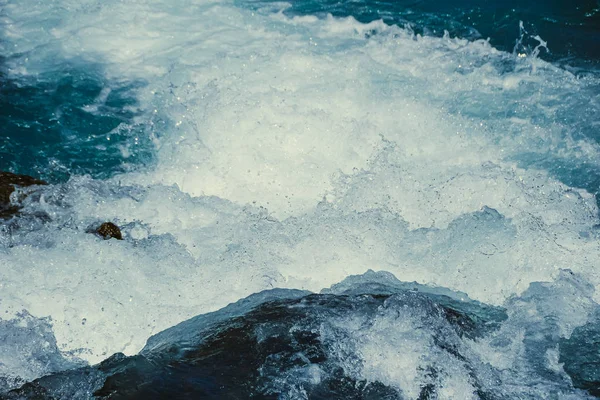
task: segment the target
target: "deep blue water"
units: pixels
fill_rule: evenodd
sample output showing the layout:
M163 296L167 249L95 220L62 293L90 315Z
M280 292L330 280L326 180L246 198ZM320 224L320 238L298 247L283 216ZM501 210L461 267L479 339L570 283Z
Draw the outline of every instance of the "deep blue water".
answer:
M98 365L85 367L83 361L63 358L49 321L26 317L27 325L0 321L0 336L34 344L26 348L47 376L6 395L12 398L56 399L82 395L125 399L168 398L187 390L180 398L299 398L303 389L309 398L401 399L410 388L364 379L356 359L360 346L372 340L401 330L404 317L421 336L412 338L415 349L427 342L428 368L419 370L425 383L418 387L418 399L434 399L453 372L470 380L479 399L535 398L538 393L560 393L573 397L600 396L599 355L594 350L600 341L599 312L585 279L564 269L554 283L532 282L522 295L509 297L501 308L469 300L459 293L400 282L388 287L378 282L346 282L347 289L318 294L288 290L261 293L216 312L201 315L153 336L140 354L129 357L117 353ZM465 75L485 65L502 77L519 69L519 55L531 55L541 39L548 43L538 56L587 83L577 92L565 95L562 81L542 87L525 80L513 91L522 97L510 98L497 89L478 97L467 91L441 103L448 115L495 122L523 116L535 127L556 128L558 135L520 138L518 132L483 132L498 142L512 134L522 150L506 160L525 170L540 169L570 187L584 189L600 200L600 169L587 156L600 141L599 119L600 0L550 1L541 4L523 1L374 1L293 0L284 12L287 16L352 17L363 23L382 19L387 25L407 26L419 35L442 37L447 30L450 36L474 40L490 38L490 44L507 55L494 61L483 60ZM155 167L157 160L156 138L166 126L155 127L137 97L149 82L108 78L101 65L58 61L49 71L24 77L7 73L9 60L0 58L0 170L36 176L58 186L76 176L87 175L99 182L116 175ZM221 262L240 254L244 262L284 264L285 257L275 252L256 261L248 254L276 238L293 248L304 236L303 217L284 222L301 228L261 237L258 226L282 223L261 212L249 219L226 199L210 199L209 211L194 209L196 198L172 186L147 195L151 204L139 215L166 219L155 226L125 215L126 250L117 265L144 245L159 266L146 274L165 273L159 280L173 279L174 291L181 282L173 269L199 269L211 264L212 248L191 261L193 252L168 229L188 229L187 220L207 218L207 224L184 233L228 251L217 256ZM72 239L108 212L94 206L107 199L124 206L124 213L135 213L137 205L127 210L127 200L145 201L145 189L107 187L82 180L67 188L91 205L92 211L74 222L58 213L57 222L46 223L50 216L32 227L59 237L65 228L75 230ZM517 222L484 205L482 211L458 216L450 225L463 218L494 220L472 241L469 225L460 234L467 246L484 236L497 240L474 248L465 258L491 257L517 245ZM399 235L423 234L413 244L417 255L447 232L437 226L411 232L398 215L388 221L382 218L374 225L400 224ZM2 227L2 256L9 254L14 243L22 240L25 248L38 237L24 238L18 222ZM552 241L569 253L581 243L565 241L546 226L530 233L542 237L527 251L537 253L537 244ZM583 302L592 317L567 338L559 331L572 309L583 314ZM171 115L184 115L189 108L208 109L204 97L191 89L187 105L178 97ZM353 232L347 246L354 247L356 213L350 208L335 216ZM181 121L169 121L177 147L189 144L188 132L175 130ZM282 7L275 2L239 0L236 4L247 8ZM502 267L527 269L532 258L514 259L506 258ZM59 189L48 194L48 215L63 198ZM511 367L489 366L484 356L507 358ZM343 329L342 319L347 326L360 319L364 337ZM393 245L377 262L395 264L396 250ZM462 245L450 229L448 254ZM97 259L122 251L111 241L112 249L96 252ZM251 224L252 241L237 238ZM574 225L577 216L547 226ZM555 197L577 198L568 188ZM211 231L211 214L223 230ZM0 389L17 385L0 377ZM447 266L449 277L460 273L459 267ZM549 206L524 198L531 208ZM173 90L186 85L174 77ZM551 357L563 367L548 368ZM184 205L172 212L172 199ZM382 321L395 329L376 329ZM110 272L103 271L99 279L110 280ZM555 142L535 148L535 141ZM235 215L235 222L226 227L228 216ZM597 259L577 261L595 266ZM378 246L376 235L366 246ZM85 243L94 253L97 242ZM44 337L42 345L30 337ZM595 234L576 232L587 239ZM502 393L495 392L495 385L502 385ZM370 206L379 213L379 202ZM462 178L464 170L450 179ZM473 339L483 339L478 348ZM514 347L523 352L514 357Z
M89 174L93 177L104 178L152 163L153 153L148 126L134 122L136 101L132 89L142 86L143 82L105 82L100 66L62 63L53 72L23 80L10 80L5 73L4 59L0 59L0 170L36 175L54 182L66 180L71 175ZM548 51L542 49L540 57L577 72L587 71L595 74L600 60L600 4L597 0L551 1L542 4L516 0L508 1L490 1L458 0L446 2L430 1L370 1L294 0L284 12L289 15L351 16L364 23L381 19L390 25L409 26L418 34L442 36L446 30L451 36L471 39L490 38L490 43L500 50L530 53L540 43L532 37L538 35L547 42ZM554 162L549 167L535 157L524 164L547 168L567 183L597 193L599 186L598 172L584 166L574 171L566 171ZM573 121L582 124L582 133L598 142L600 135L595 127L586 126L586 121ZM266 1L240 1L243 7L260 8L270 2ZM525 32L520 31L519 21L524 22Z
M290 0L292 7L286 10L287 15L321 15L330 14L341 17L352 16L363 23L381 19L391 25L410 26L419 34L442 36L446 30L451 36L471 39L490 38L490 43L498 49L511 52L515 47L517 51L529 50L539 43L531 38L538 35L548 43L549 52L542 52L541 57L548 60L579 65L596 66L600 59L600 3L596 0L556 0L540 2L517 0L494 1L488 0L457 0L447 1L425 0L374 1L370 0L344 1L328 0ZM521 20L524 24L527 34L522 43L516 46L521 34L519 26ZM250 6L257 6L255 1L243 2Z
M72 175L90 175L96 178L106 178L117 173L131 170L140 164L149 164L152 160L153 154L148 133L143 125L135 122L137 100L131 92L141 83L131 82L105 82L100 67L63 64L59 70L45 73L34 78L10 79L3 72L0 58L0 170L42 177L51 182L65 181Z

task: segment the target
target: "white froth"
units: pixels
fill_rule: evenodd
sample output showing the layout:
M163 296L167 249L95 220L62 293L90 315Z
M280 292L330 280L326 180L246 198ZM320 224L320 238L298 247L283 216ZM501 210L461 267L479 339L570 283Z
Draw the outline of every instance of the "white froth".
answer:
M498 66L511 58L482 41L424 37L379 22L363 25L350 18L294 18L239 9L226 2L175 1L101 2L54 1L42 3L26 0L8 4L1 24L7 40L0 44L2 55L30 52L10 62L12 75L33 75L56 67L57 59L101 65L107 77L148 82L137 94L149 123L162 119L168 122L156 128L157 165L101 183L80 177L45 191L45 201L28 207L46 212L55 220L33 234L11 237L0 259L2 281L1 315L12 315L24 308L36 316L52 316L57 339L64 350L85 349L80 356L94 363L119 350L131 355L140 350L148 336L189 317L215 309L257 291L277 286L317 290L369 269L390 271L402 280L434 284L466 292L473 298L499 305L534 281L552 279L561 267L580 272L596 286L600 281L593 271L600 249L591 229L598 217L593 195L558 182L546 172L522 168L515 159L526 149L598 162L598 146L570 136L549 118L561 108L548 100L567 92L585 92L586 82L539 60L520 59L511 73ZM370 335L363 349L368 364L363 373L390 382L411 382L410 369L384 370L370 354L394 342L378 343ZM105 241L84 233L91 225L108 220L123 226L126 241ZM456 398L472 390L465 371L456 371L465 378L444 386L441 398ZM411 345L427 346L425 337L415 337ZM407 349L405 362L415 366L417 362ZM398 361L391 351L385 365Z
M404 304L401 296L389 298L379 309L376 316L356 317L352 319L342 318L338 321L331 321L333 327L324 327L322 335L331 341L332 356L339 360L346 374L360 381L379 382L398 389L404 397L411 399L419 399L422 389L428 385L435 386L438 399L476 399L476 389L464 362L444 351L434 336L440 336L437 340L452 345L459 342L455 332L443 328L443 321L437 318L430 308L425 307L419 302ZM336 334L342 337L335 338Z

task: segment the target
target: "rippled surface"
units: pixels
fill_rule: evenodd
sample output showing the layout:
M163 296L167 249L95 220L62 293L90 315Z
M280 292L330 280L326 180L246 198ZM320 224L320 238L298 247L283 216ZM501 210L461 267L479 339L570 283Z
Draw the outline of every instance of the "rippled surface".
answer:
M446 31L451 35L471 39L489 38L493 46L505 51L524 51L532 48L539 44L533 37L539 36L549 44L549 51L542 52L543 59L586 65L587 61L596 66L600 60L600 4L594 0L582 0L572 1L558 0L534 3L515 0L498 2L488 1L461 0L444 2L432 0L384 1L363 0L346 2L334 0L296 0L288 2L292 6L284 11L289 15L324 15L329 14L339 17L352 16L361 22L369 22L380 19L391 25L410 26L417 33L440 36ZM246 6L256 7L270 2L242 1ZM519 21L524 22L525 40L520 40L524 32L519 30Z
M1 74L0 103L0 121L3 139L0 149L0 169L39 176L54 182L67 180L69 176L87 174L102 178L132 169L137 163L152 161L152 149L144 124L135 121L138 113L136 99L130 94L136 83L108 83L103 81L101 71L96 71L94 66L79 67L64 65L57 71L50 71L34 78L13 79Z
M21 213L0 223L0 392L50 374L57 385L73 379L76 398L90 398L109 378L102 365L119 368L145 356L148 337L177 339L188 333L170 327L194 317L209 324L211 312L274 287L315 293L308 308L323 312L305 328L311 331L334 324L341 333L328 336L319 330L329 362L325 380L336 380L335 368L343 368L343 376L393 395L418 398L424 386L447 398L485 398L499 384L504 398L548 396L560 392L561 399L596 395L597 378L586 366L598 364L581 351L595 341L599 257L598 191L600 186L600 80L594 69L596 47L540 31L545 25L522 16L528 12L561 18L558 24L580 21L577 29L588 29L597 17L594 4L515 7L494 16L480 5L481 19L500 18L515 32L502 44L502 31L480 21L467 23L473 4L252 3L226 1L1 1L2 123L1 168L45 178L51 185L18 191L10 199ZM458 302L453 306L459 321L479 308L501 307L507 315L493 329L463 338L454 328L460 323L442 316L428 321L429 310L449 305L439 301L442 294ZM361 294L322 290L339 284L349 289L362 284L347 277L371 271L385 271L386 282L413 299L387 306L376 290L362 292L372 297L368 311L353 310ZM315 398L321 393L292 368L284 381L288 386L269 386L274 394ZM106 240L89 233L108 220L120 227L124 240ZM439 328L458 335L454 343L464 352L454 354L434 343ZM410 358L387 356L420 325ZM269 314L239 333L254 340ZM437 296L414 297L407 282L415 281ZM97 380L81 382L78 368L98 372ZM499 33L488 41L477 39L487 28ZM329 346L354 345L343 352L344 359ZM274 323L287 328L293 317ZM237 317L254 312L245 307ZM403 18L416 25L405 28Z

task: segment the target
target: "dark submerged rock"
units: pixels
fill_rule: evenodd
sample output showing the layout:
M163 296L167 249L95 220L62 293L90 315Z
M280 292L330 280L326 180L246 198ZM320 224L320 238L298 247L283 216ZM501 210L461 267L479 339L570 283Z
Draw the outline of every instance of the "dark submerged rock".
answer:
M38 379L10 393L8 398L73 398L75 392L93 393L94 398L116 400L151 399L276 399L302 393L309 399L400 400L404 397L401 389L380 382L361 379L346 369L353 356L336 351L340 343L348 344L352 337L334 321L347 316L362 317L367 325L383 311L408 308L420 309L423 322L429 325L437 349L462 363L470 370L480 398L493 399L498 398L478 384L480 379L462 350L459 338L469 333L477 337L475 320L462 315L465 311L440 305L427 296L416 292L405 292L392 295L344 295L310 294L299 297L295 292L287 298L269 299L240 313L239 306L244 300L217 312L193 318L154 336L138 355L130 357L117 354L98 365L60 373ZM432 366L422 372L425 380L418 399L436 399L438 369L444 365Z
M121 231L119 227L113 223L109 222L105 222L98 227L94 232L95 233L102 237L106 240L113 238L119 240L123 240Z
M569 339L562 339L560 343L560 353L559 362L564 364L564 370L570 376L574 387L585 390L592 395L596 397L600 397L600 315L596 315L591 321L584 325L575 329Z
M14 173L0 171L0 219L6 219L18 214L20 207L16 205L11 204L10 198L12 193L16 190L17 187L28 187L36 185L47 185L47 182L25 175L14 174Z

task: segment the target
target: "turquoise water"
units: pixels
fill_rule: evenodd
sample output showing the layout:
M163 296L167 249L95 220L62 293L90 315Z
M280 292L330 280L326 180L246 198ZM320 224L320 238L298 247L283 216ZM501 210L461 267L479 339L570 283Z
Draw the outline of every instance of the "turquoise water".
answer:
M549 49L540 55L545 59L569 64L595 65L600 59L600 31L600 9L597 0L578 0L574 1L556 0L539 3L524 2L520 0L494 1L458 0L443 2L433 0L375 1L369 0L351 1L320 0L316 1L296 0L290 2L291 7L285 10L288 15L324 15L329 14L340 17L352 16L363 23L381 19L388 24L404 26L408 25L418 33L430 35L442 36L446 30L451 36L471 39L490 38L490 42L494 47L507 51L531 49L539 43L531 38L538 35L550 44ZM519 28L520 20L529 36L517 45L521 32ZM242 2L245 6L256 7L269 2Z
M342 398L578 399L598 396L598 354L586 350L598 344L600 232L600 2L592 1L529 3L521 1L291 1L69 1L0 0L0 170L32 175L50 183L12 196L22 213L0 223L0 397L77 398L186 398L179 388L189 384L188 396L295 399ZM121 227L124 240L104 240L90 233L107 220Z
M144 126L135 122L136 110L136 100L131 90L141 85L135 82L119 84L115 87L105 82L100 70L93 66L62 66L60 70L46 73L33 79L16 80L8 78L5 74L1 75L2 83L0 90L0 118L2 142L0 149L0 170L39 176L52 182L64 181L74 174L105 178L119 172L130 170L140 164L152 162L153 152Z

